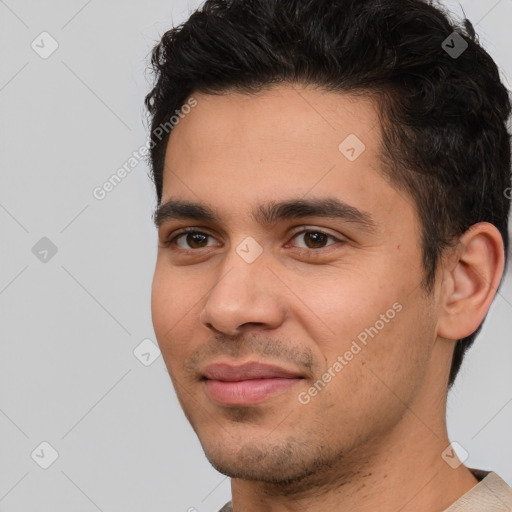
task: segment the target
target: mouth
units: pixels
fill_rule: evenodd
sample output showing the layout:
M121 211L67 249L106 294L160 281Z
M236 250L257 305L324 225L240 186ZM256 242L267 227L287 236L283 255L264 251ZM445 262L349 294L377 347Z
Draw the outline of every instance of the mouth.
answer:
M240 406L255 405L282 393L301 382L305 377L297 371L288 369L279 366L252 362L236 366L225 363L218 363L210 365L203 370L203 378L206 394L217 404L228 406Z

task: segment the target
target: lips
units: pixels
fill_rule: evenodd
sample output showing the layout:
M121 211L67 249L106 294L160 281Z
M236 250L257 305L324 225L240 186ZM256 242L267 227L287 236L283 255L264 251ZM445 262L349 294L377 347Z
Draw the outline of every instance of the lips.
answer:
M288 370L278 366L258 363L254 362L250 362L239 366L235 366L225 363L218 363L210 365L204 370L203 374L207 379L231 382L259 379L284 378L302 378L302 374Z
M286 391L306 378L297 371L287 369L274 365L251 362L242 365L234 366L227 363L217 363L207 366L203 372L206 393L215 403L230 406L245 406L257 404Z

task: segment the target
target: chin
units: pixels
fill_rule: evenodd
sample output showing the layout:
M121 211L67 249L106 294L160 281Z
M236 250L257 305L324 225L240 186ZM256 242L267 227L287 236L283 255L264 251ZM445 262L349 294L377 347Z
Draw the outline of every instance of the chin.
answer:
M302 485L311 484L311 477L313 479L333 461L331 458L333 454L321 454L319 458L314 457L312 453L306 453L304 443L295 438L284 439L279 445L273 445L269 443L265 444L265 439L258 445L250 441L244 443L225 438L221 440L217 437L210 442L202 442L203 449L208 460L217 471L232 478L262 482L280 487L288 487L296 489Z

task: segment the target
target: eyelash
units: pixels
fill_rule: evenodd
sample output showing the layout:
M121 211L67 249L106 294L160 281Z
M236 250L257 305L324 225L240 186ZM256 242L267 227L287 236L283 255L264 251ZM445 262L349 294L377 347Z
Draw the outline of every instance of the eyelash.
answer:
M176 241L180 238L191 233L204 235L213 238L213 236L205 232L200 231L196 228L185 228L174 236L165 241L164 246L165 248L169 248L172 245L176 245ZM319 233L325 235L329 238L338 242L343 243L343 241L328 233L318 229L313 229L304 229L293 234L292 240L300 235L307 233ZM299 247L300 250L317 251L323 250L332 245L336 244L329 244L327 246L315 249L313 248L305 248ZM173 250L193 252L203 249L208 248L206 247L196 249L186 249L178 248Z

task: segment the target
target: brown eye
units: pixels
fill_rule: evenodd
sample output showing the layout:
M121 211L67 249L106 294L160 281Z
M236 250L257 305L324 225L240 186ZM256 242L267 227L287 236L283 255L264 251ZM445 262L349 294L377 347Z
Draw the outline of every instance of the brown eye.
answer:
M185 236L186 243L189 244L190 247L195 248L199 248L203 247L205 242L207 241L208 235L206 235L202 233L186 233Z
M335 241L340 241L333 236L328 234L321 231L307 230L295 234L294 239L302 238L305 245L300 248L309 249L320 249L333 244L327 244L327 240L331 239Z
M190 250L199 249L203 248L208 247L208 240L213 237L209 234L198 231L189 230L180 233L174 237L169 241L168 245L170 246L175 245L179 248L185 250Z

